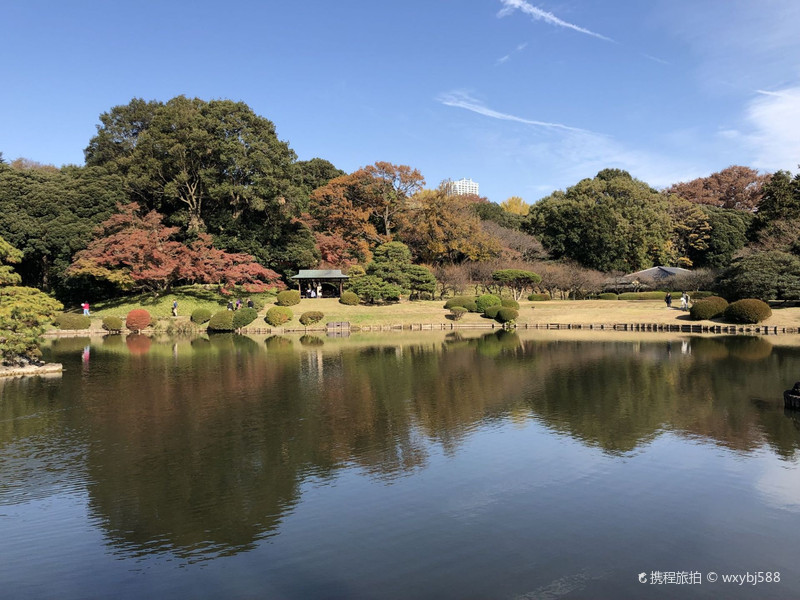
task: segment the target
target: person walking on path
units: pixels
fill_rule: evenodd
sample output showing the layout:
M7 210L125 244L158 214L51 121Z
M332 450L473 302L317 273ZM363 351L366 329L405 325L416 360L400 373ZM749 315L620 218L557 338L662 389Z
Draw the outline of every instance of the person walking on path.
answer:
M172 316L177 318L178 314L178 304L177 300L174 300L172 306Z
M251 298L247 298L246 304L247 306L247 308L253 309L254 307L254 303Z
M666 306L668 309L671 308L672 296L670 292L667 292L665 299Z
M227 304L227 310L232 311L234 310L233 303L233 302L229 300Z
M90 316L90 306L88 302L89 301L84 301L84 302L81 306L83 310L83 315L86 316Z
M685 292L683 292L681 298L681 310L688 310L688 294Z

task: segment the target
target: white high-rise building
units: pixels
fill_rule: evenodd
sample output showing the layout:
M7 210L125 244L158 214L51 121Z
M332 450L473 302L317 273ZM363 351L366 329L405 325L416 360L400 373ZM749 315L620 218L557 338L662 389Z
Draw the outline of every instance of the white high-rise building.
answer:
M479 184L471 179L462 178L462 179L455 181L450 181L448 184L448 193L451 195L479 195Z

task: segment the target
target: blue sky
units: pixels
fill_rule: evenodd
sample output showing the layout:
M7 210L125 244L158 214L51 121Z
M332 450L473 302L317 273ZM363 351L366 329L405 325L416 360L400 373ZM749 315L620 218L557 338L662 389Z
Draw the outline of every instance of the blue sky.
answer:
M767 171L796 169L800 159L800 7L798 0L546 0L406 0L402 2L368 2L363 0L229 1L52 2L11 0L4 7L0 28L4 57L0 67L0 147L6 160L21 156L52 164L83 163L83 153L101 113L134 97L165 100L177 95L240 100L275 123L279 135L304 159L320 156L349 172L380 159L417 167L432 188L445 178L469 177L480 183L481 193L498 202L516 194L531 202L608 167L622 168L657 187L741 164Z

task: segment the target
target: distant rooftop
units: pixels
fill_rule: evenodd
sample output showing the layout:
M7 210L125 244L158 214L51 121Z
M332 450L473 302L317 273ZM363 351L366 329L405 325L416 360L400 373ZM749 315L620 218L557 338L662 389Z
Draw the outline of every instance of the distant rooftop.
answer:
M683 268L675 267L656 266L651 268L633 273L625 276L625 279L644 279L659 280L684 274L688 274L692 271Z

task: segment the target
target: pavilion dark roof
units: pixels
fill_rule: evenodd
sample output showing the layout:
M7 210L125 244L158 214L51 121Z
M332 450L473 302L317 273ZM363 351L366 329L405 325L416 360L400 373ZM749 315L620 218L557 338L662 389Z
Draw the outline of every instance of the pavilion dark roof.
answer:
M299 273L291 278L295 280L314 279L347 279L350 277L342 273L341 270L300 270Z

